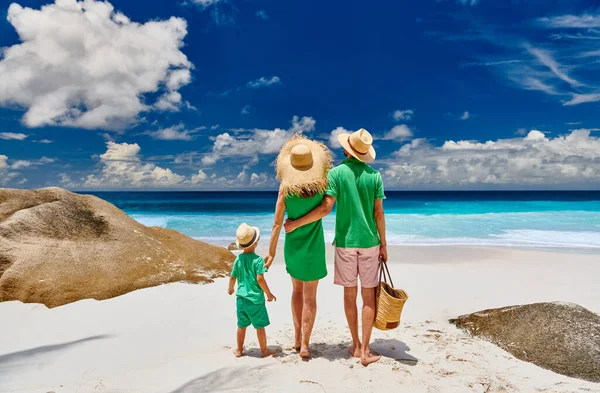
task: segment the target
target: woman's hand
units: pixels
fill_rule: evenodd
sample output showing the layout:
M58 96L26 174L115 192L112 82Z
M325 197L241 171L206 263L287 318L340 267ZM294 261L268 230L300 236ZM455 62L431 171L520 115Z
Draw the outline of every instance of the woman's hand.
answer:
M297 229L297 226L295 220L293 220L287 219L284 224L284 228L286 233L290 233Z
M269 254L264 258L265 262L265 268L268 269L270 268L274 260L274 256L273 256Z

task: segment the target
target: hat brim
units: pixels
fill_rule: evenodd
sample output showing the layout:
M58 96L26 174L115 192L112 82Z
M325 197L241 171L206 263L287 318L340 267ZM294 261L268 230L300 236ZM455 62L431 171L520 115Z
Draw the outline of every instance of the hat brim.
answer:
M376 152L372 145L366 154L361 154L357 152L350 146L349 142L349 138L351 134L347 133L342 133L338 135L338 141L346 151L350 154L355 158L361 161L366 163L370 163L374 161L376 157Z
M294 136L282 147L276 161L276 166L277 176L281 183L280 190L285 196L292 195L300 195L308 193L323 192L327 189L327 175L332 162L329 150L324 144L314 141L302 136ZM313 159L313 164L308 168L296 169L291 163L291 149L299 144L304 144L310 148Z
M255 244L260 240L260 229L257 227L253 227L255 226L251 227L255 230L256 236L254 240L251 244L244 247L241 246L239 242L240 241L236 239L236 244L238 248L243 250L251 247Z

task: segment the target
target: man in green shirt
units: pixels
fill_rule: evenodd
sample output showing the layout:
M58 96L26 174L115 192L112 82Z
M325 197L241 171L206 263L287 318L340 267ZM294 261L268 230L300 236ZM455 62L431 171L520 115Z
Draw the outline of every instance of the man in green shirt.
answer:
M337 200L335 240L335 274L334 283L344 287L344 307L353 342L349 350L352 355L361 359L361 363L366 366L379 360L380 356L371 354L369 345L375 317L375 289L378 285L378 272L379 262L387 262L387 246L385 232L385 219L382 201L385 197L382 179L380 173L366 164L375 160L376 153L372 145L373 138L368 131L361 129L351 134L343 133L337 137L343 147L346 158L341 164L330 171L328 177L328 189L321 205L299 219L286 222L285 229L288 234L299 227L315 221L329 214ZM362 318L362 344L358 332L358 313L357 308L358 280L360 276L361 293L363 301Z

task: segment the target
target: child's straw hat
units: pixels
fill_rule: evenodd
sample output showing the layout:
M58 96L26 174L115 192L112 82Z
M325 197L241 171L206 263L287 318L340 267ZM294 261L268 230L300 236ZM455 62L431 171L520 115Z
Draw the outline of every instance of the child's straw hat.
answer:
M258 241L260 237L260 232L259 228L250 226L246 223L242 223L238 228L236 232L236 245L241 249L245 249L250 247Z

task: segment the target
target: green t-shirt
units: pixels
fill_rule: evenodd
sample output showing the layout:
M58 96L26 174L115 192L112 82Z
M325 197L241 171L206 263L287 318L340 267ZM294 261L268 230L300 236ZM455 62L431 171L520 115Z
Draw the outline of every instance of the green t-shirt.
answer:
M254 253L243 253L238 255L234 263L231 276L237 279L238 285L236 295L251 301L256 304L264 303L264 292L257 282L257 275L263 274L268 271L265 267L265 262L263 258Z
M374 216L374 200L379 199L385 199L383 183L380 173L366 164L354 158L347 158L339 165L330 171L328 177L328 187L326 194L336 198L336 227L334 244L340 248L370 248L379 245L380 241Z

